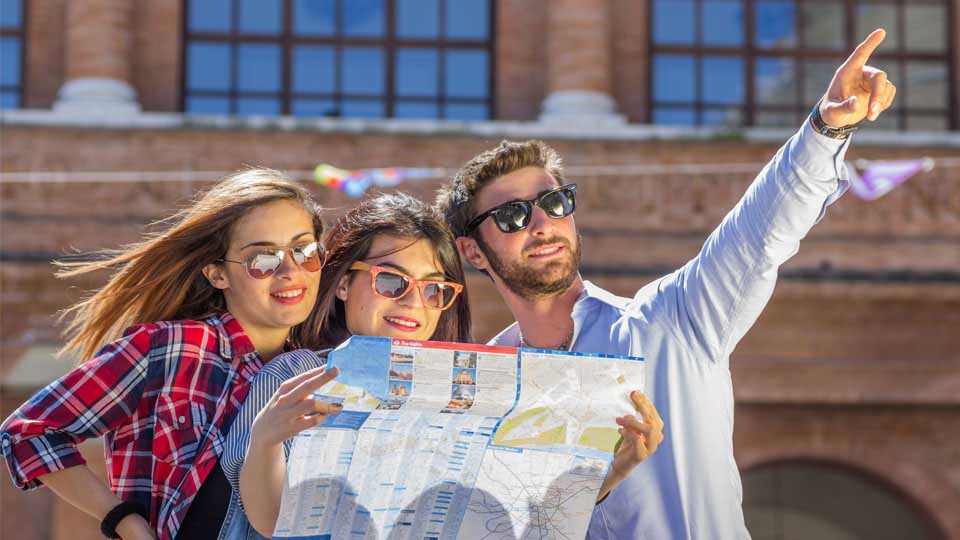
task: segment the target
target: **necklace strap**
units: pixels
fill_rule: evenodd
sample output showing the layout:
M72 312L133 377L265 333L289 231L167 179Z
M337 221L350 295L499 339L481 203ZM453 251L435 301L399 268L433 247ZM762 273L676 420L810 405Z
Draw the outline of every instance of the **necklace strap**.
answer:
M547 348L550 350L554 350L569 351L570 346L573 338L574 332L572 329L571 331L563 341L557 347ZM525 348L529 347L529 344L525 342L522 332L519 332L519 345L521 348Z

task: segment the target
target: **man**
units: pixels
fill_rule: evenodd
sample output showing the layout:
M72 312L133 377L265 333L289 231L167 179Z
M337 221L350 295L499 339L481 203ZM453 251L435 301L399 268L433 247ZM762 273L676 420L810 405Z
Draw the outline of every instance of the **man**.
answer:
M618 297L580 279L580 241L574 220L575 190L566 187L558 155L542 142L504 143L470 160L437 198L455 232L462 258L490 277L518 321L491 341L495 344L642 356L648 361L647 393L660 413L670 434L646 465L638 467L595 509L588 537L594 539L749 539L741 509L742 491L732 446L734 403L728 357L772 295L779 266L797 251L799 242L848 185L842 159L849 145L848 128L866 118L872 122L891 105L896 90L883 72L865 64L884 37L884 30L875 30L838 69L825 94L806 123L765 167L740 201L707 240L698 256L676 271L640 289L632 299Z

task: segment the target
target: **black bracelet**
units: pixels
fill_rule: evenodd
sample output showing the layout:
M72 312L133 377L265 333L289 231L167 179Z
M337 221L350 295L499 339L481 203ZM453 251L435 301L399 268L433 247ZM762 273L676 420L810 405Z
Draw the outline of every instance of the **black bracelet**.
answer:
M827 137L839 140L844 140L848 138L850 134L858 129L857 125L846 126L839 128L834 128L827 125L820 114L820 105L823 99L821 98L814 107L810 116L810 123L814 130L820 134Z
M138 514L146 520L149 520L144 507L137 501L128 500L120 503L108 512L100 524L100 531L106 537L112 539L119 539L120 535L116 531L117 525L126 517L132 514Z

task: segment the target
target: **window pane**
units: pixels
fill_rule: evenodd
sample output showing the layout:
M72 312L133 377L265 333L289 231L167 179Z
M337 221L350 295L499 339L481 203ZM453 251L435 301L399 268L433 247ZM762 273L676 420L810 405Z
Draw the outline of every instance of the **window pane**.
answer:
M691 102L696 100L695 73L695 63L693 57L684 55L655 55L653 70L654 85L653 96L655 101L662 102L670 101Z
M883 27L886 31L886 36L882 48L888 50L894 50L899 46L900 40L897 21L896 4L878 4L874 1L861 1L857 4L856 15L856 34L853 41L858 43L864 39L875 29Z
M261 115L272 116L279 115L281 111L280 103L279 99L261 98L239 98L237 101L237 114L242 115Z
M293 49L292 56L292 84L294 92L333 93L335 88L335 52L332 46L298 46Z
M702 61L701 100L706 103L741 104L744 100L744 59L737 57L705 57Z
M396 32L399 37L406 38L436 38L439 34L439 0L397 0L396 9L397 13Z
M344 12L343 17L343 26L342 30L344 35L353 37L364 36L382 36L384 32L384 11L383 0L349 0L342 3Z
M695 39L694 20L694 3L690 0L655 0L653 8L653 28L654 44L693 44Z
M755 22L754 37L756 45L763 48L788 47L796 45L795 22L795 6L793 1L760 0L755 3Z
M13 28L19 28L22 24L22 0L0 0L0 27Z
M188 3L189 7L188 18L189 32L229 32L232 18L232 0L190 0Z
M292 17L293 21L294 33L304 35L322 35L327 36L334 35L336 30L336 0L295 0L293 7L294 12Z
M385 66L383 50L369 47L344 47L342 61L342 89L343 93L364 94L380 94L384 93Z
M231 81L230 74L230 46L224 44L195 41L188 46L188 60L187 89L192 90L229 90Z
M695 111L691 108L674 108L658 107L654 109L653 120L655 124L661 125L692 126L696 124L696 120Z
M846 12L844 4L840 2L803 2L801 6L801 16L804 24L803 37L804 46L811 48L845 50L846 46L845 39L846 33Z
M798 96L798 87L794 61L788 58L776 59L761 58L756 60L754 85L755 99L757 104L795 104Z
M4 91L0 93L0 109L15 109L19 107L19 93L10 91Z
M21 55L20 46L20 41L18 38L6 37L0 39L0 85L9 86L19 86L20 82L20 73L21 69L20 62Z
M280 0L241 0L239 4L239 30L243 32L275 34L281 32L282 22L281 14L282 4Z
M804 104L812 108L815 103L823 96L832 78L837 67L843 60L814 60L804 62L804 81L803 100Z
M910 5L905 5L905 23L906 47L911 50L938 51L945 51L947 47L946 29L948 20L948 16L944 5Z
M188 97L186 101L186 112L190 113L205 114L226 114L230 112L229 99L225 97L198 97Z
M342 102L341 116L346 117L381 118L385 116L385 109L383 101L361 100L348 100Z
M716 110L712 109L703 111L702 116L702 125L713 127L735 127L743 125L742 112L738 107L724 110Z
M868 121L861 124L863 128L871 131L878 130L892 131L900 129L900 115L895 113L891 110L884 113L875 121L871 122Z
M438 96L438 51L430 49L408 49L398 49L396 56L396 94L400 96Z
M238 61L238 77L237 88L242 91L279 91L281 86L281 54L279 45L247 44L242 44L237 47Z
M340 114L333 100L318 100L296 99L292 101L291 111L293 115L307 117L336 117Z
M482 104L446 104L444 107L444 118L448 119L463 120L486 120L489 116L487 106Z
M438 118L438 107L436 103L410 103L398 102L395 106L395 117L400 118Z
M744 33L743 29L744 13L742 1L737 0L705 0L702 7L702 33L703 43L707 45L735 46L742 45L744 40Z
M917 61L907 63L905 77L900 81L894 83L906 87L906 104L907 108L918 107L928 107L947 108L947 69L945 63L937 62L924 62Z
M487 53L484 51L451 49L446 52L444 62L445 75L444 79L445 95L455 97L486 97L488 92L488 72Z
M489 14L490 9L488 0L445 0L445 32L447 38L484 40L488 38Z
M907 115L907 129L913 131L946 131L948 127L947 115L946 111L941 115Z

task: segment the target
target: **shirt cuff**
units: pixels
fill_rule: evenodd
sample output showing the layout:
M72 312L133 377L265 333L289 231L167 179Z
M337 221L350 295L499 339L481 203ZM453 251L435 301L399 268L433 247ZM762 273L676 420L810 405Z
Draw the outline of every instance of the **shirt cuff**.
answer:
M846 154L852 139L852 135L844 140L835 139L819 134L813 128L808 117L797 134L791 149L791 159L811 180L830 181L838 179L847 180L847 171L844 163Z
M0 445L14 484L21 490L30 490L38 488L42 485L41 477L47 474L72 467L86 464L85 460L71 439L65 435L48 434L40 437L32 437L16 445L10 433L4 432L0 436Z

